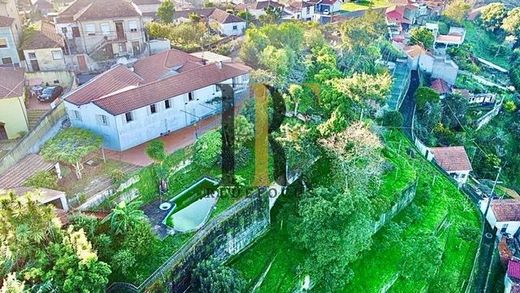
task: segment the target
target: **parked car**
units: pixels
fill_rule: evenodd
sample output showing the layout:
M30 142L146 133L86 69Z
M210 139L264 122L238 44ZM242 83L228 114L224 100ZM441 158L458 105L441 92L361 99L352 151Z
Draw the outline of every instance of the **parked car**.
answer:
M63 87L59 86L51 86L43 89L39 95L37 97L38 100L42 102L51 102L61 95L63 91Z

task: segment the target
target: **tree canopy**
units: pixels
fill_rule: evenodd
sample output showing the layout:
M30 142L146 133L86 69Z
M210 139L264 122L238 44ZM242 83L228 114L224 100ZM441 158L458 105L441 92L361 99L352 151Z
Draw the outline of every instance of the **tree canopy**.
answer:
M163 23L167 24L172 23L173 19L173 16L175 8L173 2L170 0L166 0L162 2L157 11L157 15L160 21Z
M81 229L74 231L72 226L65 230L61 229L61 223L57 218L52 207L42 205L36 200L37 194L28 194L21 197L12 193L0 196L0 238L2 254L0 261L3 265L3 273L14 273L18 277L23 277L26 284L22 285L14 280L15 275L11 274L4 283L14 288L24 287L36 291L44 287L61 292L104 292L111 271L109 265L99 260L96 252L87 238L85 232Z
M511 10L510 10L506 17L505 17L503 21L502 28L508 33L515 36L520 37L520 7L517 7Z
M435 38L432 32L428 29L424 27L420 27L418 28L413 28L410 32L410 40L409 44L412 45L417 44L422 46L425 48L432 48L434 43Z
M75 168L77 177L81 179L81 173L82 165L81 161L84 157L93 152L101 148L103 141L102 137L88 130L79 128L67 128L67 129L60 131L56 136L45 143L41 151L41 155L47 160L52 161L58 161L72 164Z
M192 274L192 287L195 292L208 293L218 292L241 293L246 289L246 282L237 271L221 264L215 259L207 259L209 260L204 260L197 265Z
M507 16L507 11L503 3L495 2L496 3L491 3L484 7L481 11L480 18L483 24L488 30L493 31L501 27L503 19Z

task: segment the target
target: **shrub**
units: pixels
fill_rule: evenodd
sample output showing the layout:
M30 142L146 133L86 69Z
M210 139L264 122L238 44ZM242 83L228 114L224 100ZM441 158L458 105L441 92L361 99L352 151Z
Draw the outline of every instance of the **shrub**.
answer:
M126 174L120 169L113 169L110 173L110 177L111 179L113 184L117 184L122 182L125 178Z
M221 151L222 147L221 135L219 131L214 131L204 135L198 139L195 145L195 151L193 159L193 162L200 167L205 168L209 168L216 164L220 156Z
M383 116L382 121L383 126L388 127L400 127L403 125L404 119L402 115L399 111L390 111L385 113Z
M41 171L36 173L26 181L24 185L28 187L56 189L58 185L57 184L58 179L57 176L50 171Z
M478 228L470 226L463 226L459 228L459 234L458 236L462 239L466 241L474 241L479 238L480 231Z
M512 113L516 111L517 109L517 107L515 103L514 102L514 101L509 100L504 103L503 108L508 112Z

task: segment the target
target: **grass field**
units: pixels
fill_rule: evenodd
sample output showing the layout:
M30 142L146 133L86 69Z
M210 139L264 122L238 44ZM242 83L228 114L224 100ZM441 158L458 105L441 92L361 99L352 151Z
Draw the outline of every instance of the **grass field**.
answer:
M342 4L341 9L341 10L346 11L357 11L370 9L385 8L390 6L393 4L388 0L371 0L373 1L368 0L354 1L350 2L346 2Z
M504 68L509 69L510 65L509 59L511 54L510 50L501 49L497 55L497 46L501 44L501 40L498 39L496 35L481 28L475 23L467 20L464 24L466 31L465 43L471 44L473 49L473 53L478 57L486 60L496 64Z
M441 263L432 282L412 282L399 277L400 267L403 257L400 245L384 245L385 228L374 236L374 244L371 250L366 251L358 261L352 264L354 278L343 292L378 292L391 280L397 278L394 284L390 286L390 292L418 292L434 283L440 283L446 292L459 292L463 290L464 283L469 277L478 243L477 239L473 241L462 241L458 236L459 228L463 226L480 227L479 217L472 205L444 175L420 157L413 158L408 155L407 151L410 145L401 133L395 132L386 138L387 151L385 155L396 165L395 174L388 174L380 193L391 198L390 194L396 194L402 186L419 179L418 194L430 192L431 197L419 207L424 211L419 219L406 227L400 241L404 243L411 240L418 233L436 231L441 223L449 224L438 237L444 249ZM258 284L259 292L291 292L303 278L298 275L298 268L305 258L305 251L294 246L290 239L297 214L298 196L299 190L294 186L287 196L280 198L272 213L272 226L270 231L250 248L230 262L231 266L241 271L248 281L251 288ZM408 206L393 220L398 221L414 211ZM327 184L328 177L323 176L321 184ZM318 164L314 167L320 169L324 167ZM416 196L414 203L419 206Z

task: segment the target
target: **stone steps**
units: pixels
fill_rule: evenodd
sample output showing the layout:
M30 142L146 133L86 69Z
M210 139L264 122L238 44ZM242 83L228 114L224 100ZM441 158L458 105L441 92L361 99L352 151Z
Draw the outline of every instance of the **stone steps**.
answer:
M37 125L39 121L49 110L40 110L32 109L34 110L29 110L27 111L28 121L28 125L30 130L34 129Z

